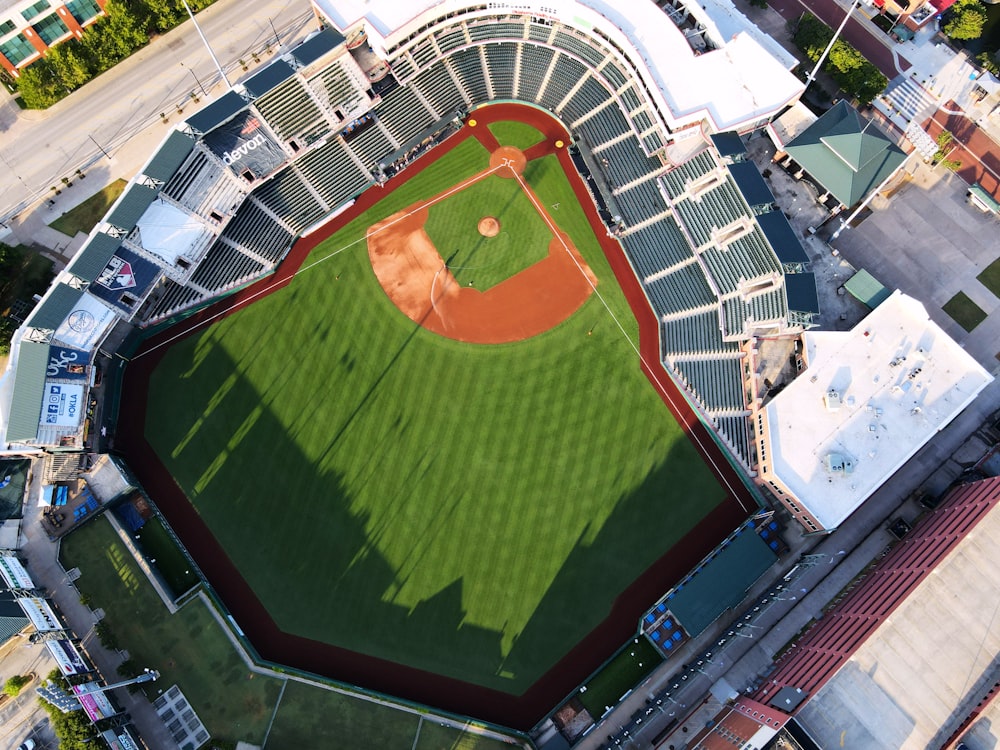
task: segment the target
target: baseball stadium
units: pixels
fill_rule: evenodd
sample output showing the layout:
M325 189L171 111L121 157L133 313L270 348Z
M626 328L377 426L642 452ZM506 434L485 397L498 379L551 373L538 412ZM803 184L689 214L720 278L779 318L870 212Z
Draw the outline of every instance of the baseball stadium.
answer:
M633 637L642 636L666 658L672 643L697 634L734 601L725 580L764 572L774 559L766 528L754 525L762 504L751 480L754 444L743 361L754 336L801 333L819 314L807 258L738 136L758 129L802 92L788 57L727 4L641 4L624 16L605 1L383 3L377 11L356 0L314 0L321 28L171 130L16 335L4 398L8 445L84 447L101 427L178 537L256 659L518 729L532 728ZM87 402L92 385L49 365L67 350L110 380L101 426L65 405Z

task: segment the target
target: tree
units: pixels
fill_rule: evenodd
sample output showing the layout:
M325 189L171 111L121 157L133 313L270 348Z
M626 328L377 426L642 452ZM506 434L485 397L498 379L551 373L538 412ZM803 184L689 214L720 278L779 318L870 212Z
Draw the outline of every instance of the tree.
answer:
M988 19L985 7L977 0L959 0L949 9L948 19L942 29L946 35L955 40L965 40L978 39L982 34L985 25Z
M43 58L21 70L17 83L18 89L25 106L30 109L45 109L61 99L67 92L55 75L47 59Z
M27 684L31 681L31 677L27 675L14 675L5 682L3 690L5 694L11 697L16 697Z
M116 62L128 56L134 51L148 42L148 38L139 20L128 7L119 0L108 0L105 7L107 18L103 20L97 25L96 29L100 34L102 42L112 52Z
M842 39L838 39L833 45L823 67L844 91L867 106L888 84L888 79L856 49ZM833 36L832 29L810 14L805 14L800 20L793 40L812 62L818 61Z
M68 40L50 50L47 57L50 66L54 74L66 89L70 91L80 87L90 79L92 75L88 62L85 58L82 48L76 40Z
M186 17L186 13L175 0L142 0L143 11L149 29L164 32L178 25Z
M985 51L980 53L976 56L976 60L983 69L995 75L1000 74L1000 67L991 53Z

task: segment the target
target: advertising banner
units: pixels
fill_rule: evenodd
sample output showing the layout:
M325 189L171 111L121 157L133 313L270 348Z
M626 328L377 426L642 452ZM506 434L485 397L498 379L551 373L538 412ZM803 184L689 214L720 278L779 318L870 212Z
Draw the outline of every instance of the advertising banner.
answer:
M16 557L8 555L0 556L0 574L9 588L14 589L33 589L34 585L33 581L20 561Z
M65 640L52 640L45 643L64 676L68 676L86 673L90 671L79 652L71 641Z
M268 135L258 117L250 110L215 129L202 138L202 142L238 175L248 174L254 179L259 179L268 175L284 163L288 157L278 144Z
M85 412L83 395L84 385L66 384L62 383L58 384L47 382L45 387L41 423L47 426L66 427L79 427Z
M21 597L16 600L28 618L39 632L53 631L63 629L55 613L46 600L35 597Z
M103 270L89 287L89 293L103 300L128 310L138 303L158 276L159 267L125 247L120 247L107 263ZM148 233L154 238L162 227L157 226ZM146 241L146 232L143 230L142 241ZM153 206L159 205L154 202Z
M54 339L71 347L91 352L107 330L117 318L113 310L92 294L85 293L80 299L75 308L59 326L54 335Z
M49 349L49 362L46 373L47 378L59 379L82 380L86 378L86 369L89 364L89 353L52 344Z
M107 697L103 692L89 692L101 687L95 682L91 682L80 685L75 685L70 688L78 698L89 718L94 722L113 716L117 713Z

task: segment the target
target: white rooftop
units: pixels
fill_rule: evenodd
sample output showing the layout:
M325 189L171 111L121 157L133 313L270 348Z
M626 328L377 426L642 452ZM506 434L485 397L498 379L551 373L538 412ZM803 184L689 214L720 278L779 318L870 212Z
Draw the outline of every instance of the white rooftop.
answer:
M773 471L811 514L829 531L837 527L926 442L966 407L993 378L931 319L920 302L897 291L850 331L806 333L804 337L807 369L767 405L770 460Z
M598 28L624 47L635 47L675 119L671 126L697 121L707 114L717 130L733 129L771 114L800 94L804 85L788 71L797 62L757 29L727 0L708 0L703 4L691 3L688 11L708 29L707 33L720 48L696 56L683 33L663 11L650 1L619 3L603 0L520 0L516 2L491 2L485 14L516 13L553 17L581 29ZM434 18L461 11L473 4L466 0L313 0L316 7L343 32L365 20L374 49L396 35L403 36Z

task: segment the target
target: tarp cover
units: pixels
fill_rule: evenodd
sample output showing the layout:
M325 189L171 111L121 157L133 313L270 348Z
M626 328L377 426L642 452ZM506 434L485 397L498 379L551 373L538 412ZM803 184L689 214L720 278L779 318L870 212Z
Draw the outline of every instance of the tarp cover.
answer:
M253 179L260 179L270 174L284 163L288 157L264 129L260 120L253 112L248 110L215 129L203 138L203 144L214 153L238 175L251 175Z

